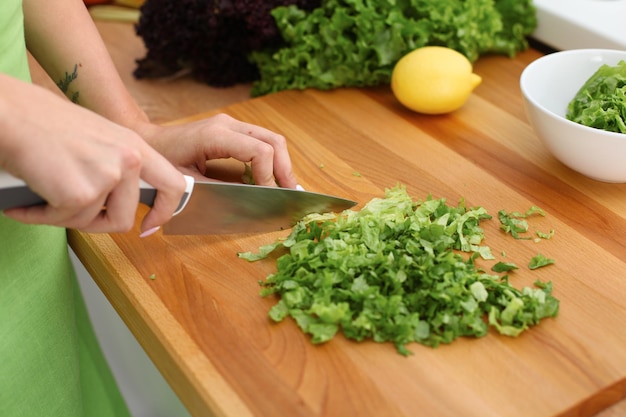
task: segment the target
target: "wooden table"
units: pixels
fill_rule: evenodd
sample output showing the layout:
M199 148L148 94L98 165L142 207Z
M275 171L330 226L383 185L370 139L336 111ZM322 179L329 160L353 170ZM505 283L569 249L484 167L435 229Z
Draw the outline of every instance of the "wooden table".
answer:
M530 286L537 279L554 282L554 295L562 301L559 317L547 320L515 339L492 333L481 339L465 339L434 349L415 344L408 346L415 353L409 357L399 356L392 344L356 343L339 336L324 345L313 345L290 319L275 325L266 314L277 299L260 297L258 281L276 269L272 260L249 263L236 257L239 251L253 251L289 232L249 235L189 237L157 235L140 240L137 228L128 234L97 235L69 232L71 245L88 270L193 416L304 416L482 416L591 416L616 403L602 417L624 415L626 407L620 400L626 396L626 184L607 184L588 179L563 166L550 155L526 122L518 81L523 68L541 54L531 49L513 59L502 57L481 58L474 69L484 80L462 110L446 116L424 116L409 111L398 105L387 87L328 91L288 91L243 102L220 110L235 117L271 128L287 136L296 173L304 188L354 199L363 204L401 182L415 199L444 197L453 205L464 197L469 206L479 205L495 216L498 210L524 211L534 204L544 209L548 216L532 218L532 230L556 230L552 240L518 241L499 231L497 218L485 223L486 241L495 255L506 251L506 260L522 265L539 252L556 260L556 264L533 272L523 267L511 274L514 287ZM208 112L190 119L205 118L217 112Z

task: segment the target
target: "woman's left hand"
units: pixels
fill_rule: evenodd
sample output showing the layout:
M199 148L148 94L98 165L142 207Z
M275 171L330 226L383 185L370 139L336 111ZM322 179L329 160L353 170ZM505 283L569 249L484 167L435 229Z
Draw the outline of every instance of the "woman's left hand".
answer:
M185 173L196 176L200 175L204 176L206 172L206 162L215 159L233 158L250 165L255 184L266 186L279 186L287 188L296 188L297 182L293 171L285 137L262 127L237 120L225 114L219 114L212 117L180 125L162 126L151 124L143 124L135 129L152 146L166 157L175 166Z

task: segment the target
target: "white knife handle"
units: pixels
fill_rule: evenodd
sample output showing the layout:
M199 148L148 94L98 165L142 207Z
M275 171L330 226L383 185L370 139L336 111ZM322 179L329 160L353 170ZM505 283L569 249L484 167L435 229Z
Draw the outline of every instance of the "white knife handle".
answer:
M0 210L18 207L26 207L46 204L46 200L28 188L24 181L13 176L5 171L0 170ZM140 196L139 201L151 207L153 206L156 196L157 190L146 182L140 181ZM193 191L194 181L193 177L185 175L186 185L186 189L174 214L175 215L181 212L185 207Z
M139 201L151 207L153 206L156 198L157 191L154 187L142 180L140 180L140 196ZM194 178L185 174L184 176L186 183L186 188L184 193L180 200L179 205L173 214L174 216L180 213L186 206L191 196L195 182Z

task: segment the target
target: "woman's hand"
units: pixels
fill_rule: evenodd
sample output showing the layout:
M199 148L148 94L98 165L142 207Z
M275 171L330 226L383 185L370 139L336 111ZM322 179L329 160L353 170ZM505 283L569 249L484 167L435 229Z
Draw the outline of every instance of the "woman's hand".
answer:
M185 187L183 175L132 130L119 126L96 114L66 101L39 87L0 74L0 95L11 99L0 101L0 166L22 180L49 203L45 206L6 210L4 215L25 223L56 225L91 232L120 232L129 230L134 223L139 196L139 178L153 185L158 191L154 206L143 220L142 231L148 231L167 222L177 207Z
M233 158L250 165L255 184L267 186L279 185L286 188L296 188L297 182L293 172L285 138L281 135L259 126L239 121L225 114L220 114L213 117L181 125L163 126L144 124L136 129L149 143L183 172L197 176L206 174L206 161L223 158Z
M295 189L296 183L284 137L261 127L238 121L224 114L188 124L164 127L152 124L125 87L88 12L81 0L23 0L23 6L27 48L55 83L63 81L71 74L71 81L63 90L66 96L77 102L82 108L60 98L40 88L0 75L0 167L22 179L36 192L49 202L48 206L8 210L5 214L23 222L52 224L94 232L111 232L128 230L132 224L138 199L139 177L157 188L157 201L143 221L142 230L147 231L168 221L177 206L186 184L180 171L199 177L205 174L207 160L231 157L250 164L255 182L260 185L277 185Z

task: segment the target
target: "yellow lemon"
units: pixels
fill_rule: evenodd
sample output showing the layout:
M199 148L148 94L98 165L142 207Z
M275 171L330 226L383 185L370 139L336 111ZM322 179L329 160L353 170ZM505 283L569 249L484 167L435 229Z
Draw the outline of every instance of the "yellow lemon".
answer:
M452 49L438 46L426 46L409 52L398 61L393 70L391 80L391 86L393 93L398 101L408 108L417 112L428 114L443 114L457 110L465 103L473 91L482 81L481 77L473 73L472 63L462 54Z

